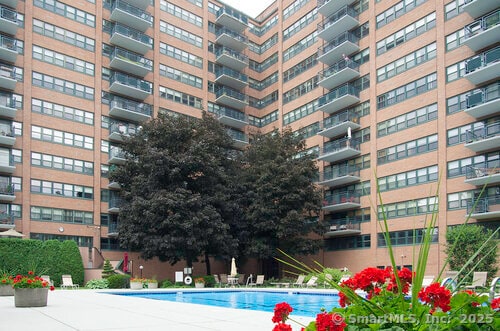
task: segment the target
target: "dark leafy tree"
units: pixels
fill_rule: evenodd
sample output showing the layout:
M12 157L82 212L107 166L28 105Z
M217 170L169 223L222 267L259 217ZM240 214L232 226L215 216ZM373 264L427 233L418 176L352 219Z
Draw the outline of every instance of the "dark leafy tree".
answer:
M245 191L244 197L245 201L241 202L245 209L248 237L243 248L248 255L262 259L264 272L270 276L277 276L277 265L272 262L277 254L277 247L290 254L307 254L316 252L319 248L321 241L310 237L311 231L321 232L317 219L321 206L321 194L314 184L318 171L313 155L306 153L306 146L303 139L287 129L281 133L277 130L265 135L258 134L253 137L253 141L249 148L244 151L242 158L243 169L242 170L241 189Z
M450 269L459 271L476 252L480 252L474 259L472 263L468 264L460 275L466 275L471 272L464 280L469 283L472 281L472 271L486 271L489 277L496 275L497 269L497 260L498 240L491 240L487 242L487 239L492 235L493 231L482 226L474 225L460 226L452 227L447 230L446 237L447 242L446 247L446 253L448 256L449 265ZM486 244L480 251L480 248L485 242Z
M123 147L127 160L125 164L114 169L110 175L110 180L120 183L122 203L120 209L118 229L120 244L129 249L141 252L142 257L148 259L155 257L173 264L185 259L188 267L201 256L226 255L236 247L237 243L230 234L228 222L225 218L229 215L227 201L230 178L234 164L233 159L228 157L232 141L220 123L210 115L204 113L202 119L195 119L178 116L161 115L145 124L140 132L125 141ZM210 273L209 261L206 257L207 273Z

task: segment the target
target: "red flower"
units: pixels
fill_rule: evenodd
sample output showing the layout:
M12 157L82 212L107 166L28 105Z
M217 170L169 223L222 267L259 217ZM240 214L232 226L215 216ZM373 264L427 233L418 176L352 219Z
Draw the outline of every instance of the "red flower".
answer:
M451 293L447 288L442 286L438 283L434 283L426 287L421 289L418 295L419 299L421 299L424 303L431 304L433 309L431 309L431 315L437 308L441 308L442 311L445 312L449 311L451 309L450 305Z
M50 291L54 291L55 289L55 287L54 286L50 286L49 290L50 288Z
M290 325L282 323L277 323L273 329L273 331L292 331L292 327Z
M500 309L500 297L493 299L491 303L491 308L496 310Z
M32 271L28 271L28 275L32 275L35 273Z
M341 315L336 313L330 313L324 312L317 315L316 320L316 331L342 331L347 325Z
M274 315L272 319L273 322L276 323L285 322L288 317L288 316L293 310L293 309L288 303L284 302L275 305L274 311Z

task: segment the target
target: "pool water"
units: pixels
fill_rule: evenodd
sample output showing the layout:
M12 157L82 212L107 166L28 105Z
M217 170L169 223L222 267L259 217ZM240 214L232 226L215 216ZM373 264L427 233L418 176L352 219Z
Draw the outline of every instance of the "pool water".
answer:
M286 302L292 306L294 315L314 317L324 308L329 311L334 307L339 307L338 302L339 298L336 293L310 293L295 291L282 292L272 291L187 291L183 292L171 292L113 293L114 294L138 297L159 300L197 304L240 309L256 310L269 312L273 312L274 308L277 303Z

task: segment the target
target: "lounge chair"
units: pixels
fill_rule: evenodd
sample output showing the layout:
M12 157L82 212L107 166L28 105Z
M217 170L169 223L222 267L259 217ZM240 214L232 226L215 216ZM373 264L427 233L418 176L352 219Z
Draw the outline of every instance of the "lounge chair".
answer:
M245 274L239 274L238 277L237 285L239 286L244 284Z
M49 286L54 286L54 284L52 280L51 280L49 275L41 275L40 278L41 278L49 284Z
M74 289L78 289L79 288L79 284L74 284L72 280L72 276L70 275L62 275L62 281L61 288L64 289L70 288Z
M257 275L256 280L257 281L248 283L248 286L262 286L264 283L264 277L265 279L264 275Z
M432 284L434 280L435 276L424 275L424 277L422 281L422 288L424 288Z
M473 275L473 279L471 284L464 287L467 289L470 289L485 288L487 279L487 272L474 272Z
M305 275L299 275L296 281L292 285L292 286L299 287L303 287L304 285Z
M229 283L227 274L220 274L220 283L222 288L222 285L226 287L230 285Z
M212 275L214 276L214 282L215 282L214 286L216 287L219 286L217 287L222 287L221 282L218 275L216 274Z
M490 302L494 299L500 296L500 277L495 277L492 281L490 286L490 290L489 297Z
M330 274L326 273L325 276L325 277L323 284L325 289L327 286L330 287L332 282L333 282L333 276Z
M317 286L317 282L318 278L319 277L313 276L307 281L307 283L305 284L307 288L311 287L315 287Z
M452 281L457 282L458 274L459 272L458 271L454 271L450 270L451 271L446 271L445 276L445 278L451 278Z

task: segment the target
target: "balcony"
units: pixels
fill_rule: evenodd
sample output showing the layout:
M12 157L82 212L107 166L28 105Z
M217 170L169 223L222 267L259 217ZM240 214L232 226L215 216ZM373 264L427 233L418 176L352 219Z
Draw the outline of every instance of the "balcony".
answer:
M246 147L249 143L249 139L248 139L247 135L240 131L231 129L228 129L227 132L229 136L233 139L233 146L238 149L242 149Z
M143 100L152 94L152 83L121 73L117 72L113 72L111 75L109 80L110 84L109 90L112 92L132 97L133 98Z
M0 4L2 4L8 6L12 8L16 8L18 3L18 0L0 0Z
M336 12L328 17L324 18L322 22L318 24L318 37L322 38L323 40L328 41L337 35L342 32L348 31L355 27L359 25L358 14L352 7L348 6L344 6Z
M494 79L499 77L500 73L500 47L495 47L497 48L492 49L470 59L466 61L466 68L464 77L472 83L478 85L483 83Z
M484 126L483 128L472 131L466 131L466 142L464 146L476 152L485 152L491 150L496 150L500 149L500 121Z
M133 6L141 9L144 10L147 8L150 3L150 1L148 0L126 0L126 2Z
M248 118L246 114L237 110L221 106L214 114L222 124L239 129L241 129L247 125L248 125Z
M6 33L10 35L15 35L17 31L18 27L17 12L14 10L6 7L0 6L0 31Z
M15 67L10 65L0 63L0 88L8 90L14 90L17 82L16 78Z
M344 211L349 210L356 209L361 207L360 200L360 194L353 191L347 191L349 192L344 192L331 195L325 197L323 201L323 205L322 209L327 212L340 211Z
M3 117L7 117L11 119L14 119L16 115L17 110L16 107L16 103L15 99L12 95L0 93L0 116Z
M480 198L474 208L476 201L472 200L467 202L467 215L471 214L471 218L478 220L491 220L500 218L500 195L499 194L490 197Z
M359 89L355 88L352 84L347 83L335 89L324 95L318 99L318 111L324 112L328 114L332 114L340 110L353 105L360 102L359 93Z
M215 24L225 26L234 31L240 32L248 27L248 17L243 14L230 8L222 8L218 10L216 16L217 16Z
M0 60L2 60L10 63L14 63L17 57L18 53L16 43L17 45L17 40L13 38L4 35L0 35Z
M139 31L125 26L117 23L113 28L111 32L111 36L110 41L112 44L132 51L143 55L153 48L153 39Z
M3 152L1 156L0 154L0 173L7 174L13 174L16 168L14 163L14 159L12 155L5 155Z
M349 55L353 53L358 52L360 48L358 47L359 38L350 32L346 31L347 32L342 33L329 42L328 44L318 49L318 61L330 66L331 65L343 59L345 55Z
M337 162L343 160L350 159L357 156L361 155L360 148L360 143L355 139L344 138L336 140L325 143L321 152L317 160L328 162Z
M216 63L220 64L220 65L229 67L237 71L240 71L247 67L249 63L249 60L247 56L238 52L233 50L226 47L220 47L216 52Z
M476 90L467 95L466 102L466 106L465 113L476 118L480 118L490 116L496 114L500 112L500 81L492 84L481 89Z
M466 177L465 182L473 185L480 186L496 184L500 183L500 164L498 160L487 162L480 164L468 165L466 169Z
M122 142L124 141L124 137L129 137L129 136L137 133L139 127L137 125L130 123L124 123L112 122L109 128L109 134L108 139L111 141L118 142Z
M110 198L108 206L108 213L119 213L121 204L122 204L122 200L120 197L113 195Z
M486 14L495 9L499 6L498 2L494 1L474 0L464 0L465 4L462 7L463 11L469 14L470 16L475 18L480 16Z
M342 163L344 164L337 164L331 167L325 168L324 172L320 174L320 179L318 184L329 187L336 187L356 183L360 181L360 170L358 166Z
M480 50L496 43L500 41L500 25L498 24L500 20L500 10L497 11L488 15L484 16L472 23L464 27L464 35L465 35L464 39L463 44L475 51L479 51Z
M216 31L216 43L239 52L243 51L248 45L248 38L234 31L224 28L218 28Z
M116 223L110 223L108 227L108 237L112 238L117 237L119 233L118 230L118 224Z
M241 110L248 105L248 97L244 94L232 89L228 87L223 86L216 91L216 102L233 108Z
M111 164L115 164L122 165L126 163L125 153L120 147L114 146L110 146L108 163Z
M110 102L110 106L109 115L115 117L135 122L142 122L146 121L150 119L152 115L152 106L148 104L142 103L124 98L117 96L113 96Z
M236 71L227 67L223 67L221 68L217 68L215 71L216 78L215 81L217 84L230 86L235 89L240 90L248 85L248 77L244 74Z
M319 13L326 17L330 16L331 15L339 10L343 7L351 4L356 1L354 0L318 0L317 3L317 8Z
M351 221L348 219L344 219L342 220L338 220L334 221L326 228L326 232L324 233L324 237L327 238L350 236L357 235L361 234L361 223L358 221Z
M113 190L117 190L121 189L121 185L117 182L109 182L107 186L109 188L107 189Z
M15 226L14 220L14 216L12 213L8 212L9 213L1 213L0 216L0 229L13 229Z
M13 130L12 123L6 124L8 123L0 123L0 145L12 147L17 139L14 136Z
M318 73L319 85L329 90L335 87L348 82L356 78L359 78L360 74L358 69L360 64L349 59L342 59L342 60L321 71Z
M9 202L11 202L15 200L15 194L14 185L8 185L2 184L4 185L0 185L0 202L4 203Z
M131 52L124 49L119 48L115 48L113 52L110 57L110 67L114 69L129 73L138 76L143 77L152 71L152 61L136 53Z
M148 28L152 27L152 18L150 14L139 8L135 7L124 1L120 0L115 0L111 6L111 14L110 19L114 21L118 22L131 27L144 33Z
M321 129L317 134L325 137L330 138L336 137L342 135L346 135L349 129L356 130L360 128L359 121L359 115L352 111L344 111L334 115L323 120L321 124Z

